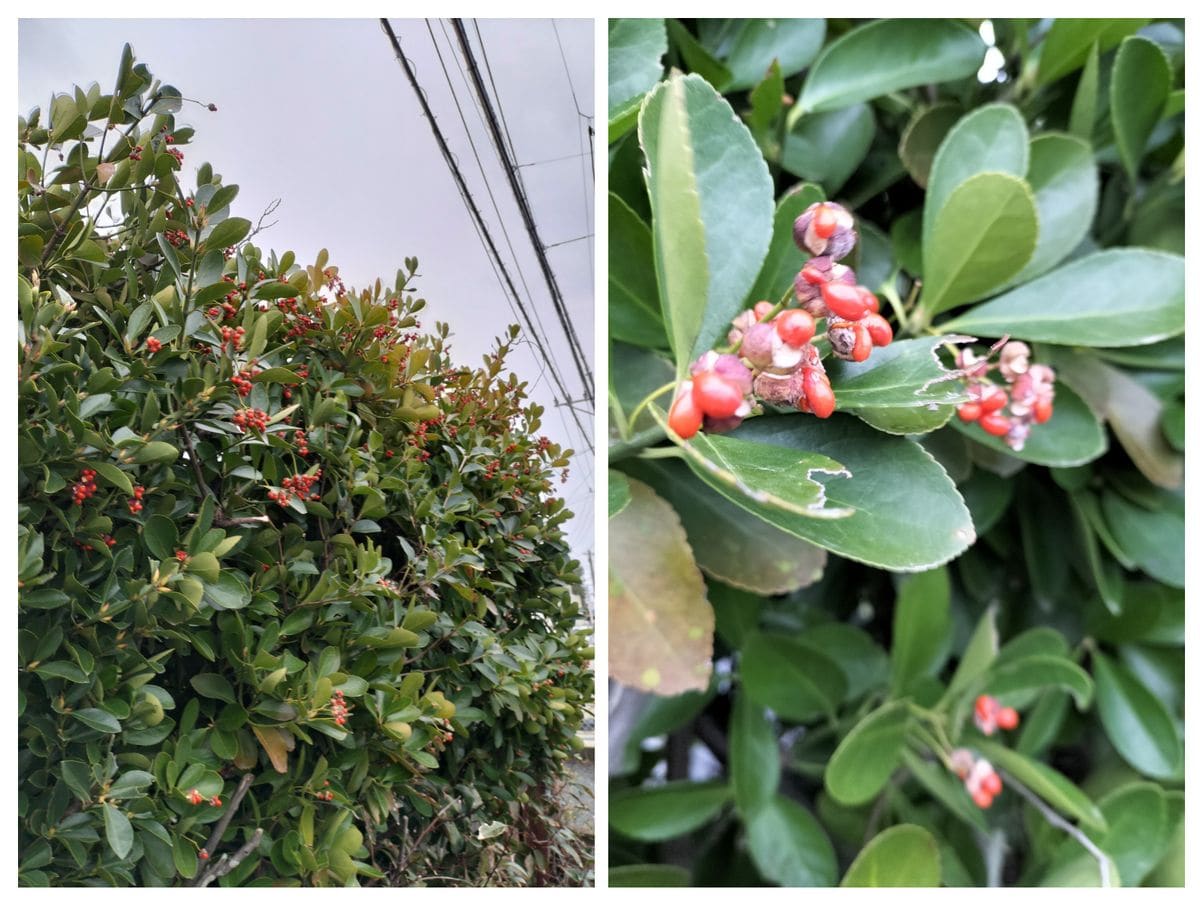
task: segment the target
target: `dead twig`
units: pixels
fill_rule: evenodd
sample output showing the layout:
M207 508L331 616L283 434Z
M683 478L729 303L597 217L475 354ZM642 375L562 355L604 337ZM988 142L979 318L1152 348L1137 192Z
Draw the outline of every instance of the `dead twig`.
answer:
M1009 776L1004 782L1005 786L1011 788L1032 804L1050 824L1074 838L1098 863L1101 886L1107 888L1111 886L1110 869L1110 861L1107 855L1080 829L1062 817L1014 777Z
M224 834L235 813L255 778L255 773L246 773L242 778L229 803L225 812L218 822L205 846L204 850L210 858ZM207 885L211 880L202 883L207 870L211 868L215 869L216 864L202 864L190 885Z
M250 840L231 856L223 856L204 876L198 887L206 887L217 879L229 873L243 862L259 845L263 836L263 831L261 827L256 829Z

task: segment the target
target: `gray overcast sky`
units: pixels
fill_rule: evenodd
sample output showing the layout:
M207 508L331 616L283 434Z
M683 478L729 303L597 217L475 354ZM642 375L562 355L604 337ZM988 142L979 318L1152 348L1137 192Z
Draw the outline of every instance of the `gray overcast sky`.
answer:
M26 20L19 22L18 109L46 106L51 94L96 81L110 91L124 41L157 77L194 99L217 104L217 114L187 103L177 121L196 127L196 142L185 150L184 184L204 160L240 189L235 212L254 221L274 198L281 199L275 226L258 237L259 246L296 252L298 262L308 265L323 246L349 286L392 280L405 255L420 257L420 290L430 303L423 323L449 322L459 359L475 363L509 321L516 321L411 88L377 20ZM595 102L592 20L479 20L480 33L542 240L548 246L592 233L594 200L588 126ZM582 388L515 203L461 71L452 28L444 21L416 20L390 20L519 289L540 315L546 339L573 400L582 398ZM577 453L569 482L559 490L577 516L566 526L573 550L588 572L584 554L593 547L593 461L565 409L556 408L552 385L533 346L521 346L510 358L513 369L535 386L532 397L547 409L542 430ZM593 246L590 238L546 251L590 366L594 366ZM436 53L436 39L500 213L493 207ZM527 290L514 266L499 223L506 225ZM594 419L581 411L580 419L590 433Z

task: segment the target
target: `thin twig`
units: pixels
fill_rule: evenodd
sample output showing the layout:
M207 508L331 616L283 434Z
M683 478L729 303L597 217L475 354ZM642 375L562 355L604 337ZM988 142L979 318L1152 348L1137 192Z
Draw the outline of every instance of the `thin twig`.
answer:
M243 240L248 241L261 232L277 224L277 220L264 225L263 223L264 219L276 212L281 204L281 198L274 198L268 205L262 214L259 218L257 223L251 232Z
M212 882L230 872L242 863L259 845L263 836L263 830L260 826L255 831L250 840L232 856L223 856L220 861L209 870L197 887L206 887Z
M1062 817L1009 773L1004 785L1010 787L1033 805L1051 825L1065 832L1077 841L1098 863L1102 888L1111 887L1109 858L1083 831Z
M233 817L237 809L255 778L255 774L251 772L243 776L228 805L223 815L212 832L204 850L211 857ZM193 885L198 884L205 874L208 865L202 865L192 882Z
M187 454L188 459L192 467L199 486L207 495L213 498L219 512L221 506L214 493L205 480L192 442L186 428L181 423L179 429Z

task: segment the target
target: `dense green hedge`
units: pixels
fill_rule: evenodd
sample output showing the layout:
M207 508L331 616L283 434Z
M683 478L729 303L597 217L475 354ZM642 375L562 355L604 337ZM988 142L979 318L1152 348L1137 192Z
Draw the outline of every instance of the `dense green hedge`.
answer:
M324 254L308 268L251 244L251 222L229 213L238 190L201 165L194 189L178 181L192 131L180 124L181 94L156 80L126 49L113 93L76 89L18 122L20 378L19 485L19 842L22 885L178 885L218 877L222 885L540 882L584 878L574 836L544 825L555 812L544 788L559 776L592 693L590 652L571 590L579 581L560 527L570 515L551 487L571 454L538 435L541 412L504 365L515 330L475 369L453 364L444 327L421 331L414 258L388 287L347 291Z

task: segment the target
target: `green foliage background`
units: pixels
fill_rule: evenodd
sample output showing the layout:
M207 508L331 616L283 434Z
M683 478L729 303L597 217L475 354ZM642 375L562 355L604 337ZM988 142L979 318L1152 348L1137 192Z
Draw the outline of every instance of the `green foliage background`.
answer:
M1183 885L1184 533L1183 22L1171 20L991 20L996 50L988 51L977 20L638 20L610 22L610 546L630 549L610 559L611 664L618 701L610 728L612 885ZM861 241L847 262L879 297L898 339L864 364L830 363L839 413L827 421L773 410L730 433L666 443L664 394L694 358L723 340L730 318L757 301L781 299L804 260L790 236L795 216L825 197L854 212ZM1058 370L1056 412L1019 453L953 416L963 384L945 377L949 342L962 334L986 343L1009 334ZM990 810L977 809L947 764L951 749L964 746L995 764L1006 786ZM972 702L987 692L1022 712L1019 730L986 738L971 723ZM998 51L1004 78L980 82L976 72Z

